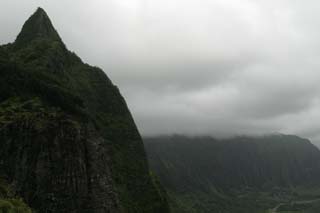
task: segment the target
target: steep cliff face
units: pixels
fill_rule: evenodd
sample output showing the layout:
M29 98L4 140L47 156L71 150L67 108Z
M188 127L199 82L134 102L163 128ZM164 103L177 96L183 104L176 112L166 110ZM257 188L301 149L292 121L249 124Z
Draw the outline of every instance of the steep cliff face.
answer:
M165 196L159 191L155 181L150 177L144 149L141 138L126 104L117 87L113 85L103 71L98 68L85 64L73 53L68 51L52 24L45 11L39 8L24 25L22 30L14 43L6 45L0 47L0 174L15 186L16 193L22 196L31 207L41 212L165 212L169 212Z
M5 174L7 179L15 185L15 189L19 195L23 197L29 204L41 212L89 212L93 209L98 212L119 212L119 201L115 191L110 170L110 165L109 152L105 141L90 124L82 122L60 110L45 107L38 99L23 101L16 99L5 103L1 109L2 115L0 122L1 129L0 134L1 147L0 151L1 159L1 174Z
M159 175L166 185L170 184L178 190L192 189L192 187L201 188L205 190L209 186L225 190L232 188L237 188L254 187L259 188L277 186L291 186L313 184L318 184L320 176L320 151L307 140L295 136L281 135L258 137L241 137L225 140L218 140L208 137L189 138L187 137L162 137L145 139L151 167L157 171Z

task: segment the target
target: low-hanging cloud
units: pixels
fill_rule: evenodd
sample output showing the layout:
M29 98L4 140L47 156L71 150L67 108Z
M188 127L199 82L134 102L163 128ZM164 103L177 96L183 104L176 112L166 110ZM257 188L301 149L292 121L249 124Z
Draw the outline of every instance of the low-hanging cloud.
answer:
M167 0L96 0L92 1L82 0L37 0L22 1L18 0L0 0L0 42L5 43L13 41L25 20L38 6L42 6L48 13L61 36L69 48L74 51L88 63L100 66L120 89L125 97L142 134L147 135L170 134L206 134L221 137L243 134L264 134L278 132L303 136L312 139L315 143L320 142L320 14L320 2L313 0L306 2L295 0Z

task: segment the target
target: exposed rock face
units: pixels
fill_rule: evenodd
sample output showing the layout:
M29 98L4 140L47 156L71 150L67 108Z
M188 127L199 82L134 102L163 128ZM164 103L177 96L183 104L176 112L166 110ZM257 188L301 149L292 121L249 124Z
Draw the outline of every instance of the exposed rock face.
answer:
M39 212L81 212L104 213L122 212L137 213L164 213L169 211L165 198L157 187L156 182L151 179L141 138L125 102L118 89L99 68L93 67L83 63L74 53L69 52L57 33L44 10L39 8L36 12L25 24L15 43L0 47L0 175L6 178L15 188L17 194L22 196L30 206Z
M93 212L119 212L119 206L112 179L110 169L110 159L108 159L106 143L102 137L98 135L94 128L88 124L84 124L61 112L51 109L39 110L40 104L37 99L27 103L15 102L19 107L15 109L15 114L5 113L0 124L1 155L2 169L1 173L7 175L9 180L13 181L18 194L22 195L31 206L36 206L38 211L43 212Z

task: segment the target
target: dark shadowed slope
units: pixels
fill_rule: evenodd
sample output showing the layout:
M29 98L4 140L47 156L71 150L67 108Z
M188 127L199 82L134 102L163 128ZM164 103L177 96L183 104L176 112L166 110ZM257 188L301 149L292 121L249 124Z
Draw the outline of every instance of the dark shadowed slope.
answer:
M99 68L84 64L81 59L67 49L52 24L45 11L39 8L24 25L22 30L14 43L6 45L0 47L0 175L14 185L15 192L23 197L27 203L40 212L130 212L134 213L149 212L167 212L168 210L164 193L150 176L144 149L141 138L126 104L118 89Z

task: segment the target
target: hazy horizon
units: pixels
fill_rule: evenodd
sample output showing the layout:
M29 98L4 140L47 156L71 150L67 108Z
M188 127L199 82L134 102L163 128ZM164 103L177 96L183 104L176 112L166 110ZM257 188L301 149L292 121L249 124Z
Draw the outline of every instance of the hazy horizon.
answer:
M306 3L301 1L233 0L202 1L190 0L154 0L151 4L148 0L72 1L49 1L41 0L35 1L1 0L0 13L0 44L13 42L25 21L39 6L46 10L58 32L69 49L76 52L85 62L102 68L113 82L119 87L127 102L142 135L148 136L177 134L196 135L210 135L214 137L222 137L238 135L253 135L279 133L296 135L307 138L316 144L320 144L320 75L320 18L318 14L320 3L313 0Z

